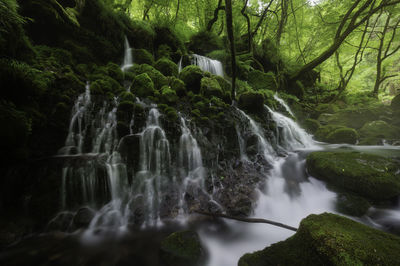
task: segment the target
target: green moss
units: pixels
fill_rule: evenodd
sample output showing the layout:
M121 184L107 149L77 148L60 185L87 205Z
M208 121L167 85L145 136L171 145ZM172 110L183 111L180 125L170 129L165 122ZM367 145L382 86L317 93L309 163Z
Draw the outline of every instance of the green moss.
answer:
M154 64L154 60L153 55L146 50L144 49L133 49L132 54L133 52L133 61L137 64L145 64L152 65Z
M154 67L162 73L163 75L168 76L173 76L177 77L178 75L178 66L172 61L164 57L164 58L159 59L155 64Z
M130 92L126 91L122 92L119 96L120 100L122 101L126 101L135 102L136 97L135 96L135 95Z
M171 59L172 50L170 46L166 44L163 44L159 46L157 50L157 56L159 59L164 57L168 59Z
M262 93L249 91L244 93L240 95L238 104L241 109L254 113L259 113L260 111L261 113L264 108L264 97Z
M327 135L326 140L329 143L339 143L356 144L358 138L358 134L357 131L351 128L338 128L331 132Z
M303 124L304 128L310 133L313 134L319 129L320 125L319 121L318 121L314 119L306 119Z
M108 76L98 75L94 75L90 78L94 80L90 85L90 89L92 94L101 95L106 95L107 93L111 93L117 95L124 91L124 88L115 80Z
M275 79L275 75L271 72L265 73L261 71L255 70L248 73L248 84L255 90L259 90L268 89L274 91L276 91L277 87Z
M349 152L340 151L336 152L315 152L310 154L307 158L307 169L312 176L322 179L339 187L371 199L376 199L380 200L389 199L394 197L400 195L400 181L399 164L391 158L387 158L377 155L369 154L358 152Z
M364 215L368 210L371 206L367 200L361 197L347 193L340 193L337 198L336 203L336 210L343 214L360 217Z
M129 23L129 31L127 32L127 36L130 43L134 44L135 47L145 49L153 46L155 36L155 32L150 23L147 22L142 20L134 20Z
M124 75L121 69L118 65L115 64L110 62L110 63L107 64L107 72L109 76L121 84L123 84L122 83L124 79Z
M320 126L315 133L315 138L320 141L327 142L328 140L328 138L327 138L330 133L338 129L345 128L347 127L336 125L327 125L325 126Z
M152 80L147 73L142 73L144 74L140 74L135 77L131 86L131 91L136 95L139 97L146 97L154 95L154 84Z
M324 113L333 114L339 111L339 108L334 104L319 104L315 109L316 112L319 113Z
M391 108L394 109L392 110L396 112L400 111L400 94L396 96L392 99L391 104Z
M153 67L147 64L143 64L141 65L134 65L129 71L133 72L136 76L137 75L145 73L150 77L153 82L154 86L155 89L159 90L163 86L168 84L168 80L161 72L157 70Z
M201 85L201 80L203 77L203 72L198 66L190 65L184 68L181 72L179 76L179 77L185 84L188 90L192 91L195 93L199 93Z
M320 215L311 215L303 219L297 232L294 236L286 240L272 245L263 250L251 254L247 254L240 259L239 266L283 265L396 265L400 263L400 256L397 251L400 247L400 238L396 236L371 228L341 216L325 213Z
M379 144L381 143L383 139L390 140L400 138L400 128L390 125L386 122L381 120L377 120L377 121L368 122L359 130L361 138L360 144L369 145L374 145Z
M213 96L220 98L223 98L224 94L217 80L213 78L212 78L205 77L201 79L201 87L200 91L203 96L209 98L210 98Z
M219 36L212 32L206 31L202 31L195 34L190 38L189 49L189 50L195 52L193 53L201 54L203 55L211 52L215 50L220 50L223 48L223 44L221 38L219 38Z
M182 97L186 95L186 88L185 83L181 80L177 78L173 77L169 77L168 79L168 83L170 87L174 90L179 97Z
M181 232L176 232L170 235L162 241L161 245L161 249L162 257L164 261L167 265L173 266L186 265L199 265L204 254L204 251L201 245L200 240L196 232L192 231L179 231Z
M176 90L171 89L171 87L167 85L166 85L162 87L161 92L161 98L163 102L170 104L176 104L179 98L178 97L175 91Z

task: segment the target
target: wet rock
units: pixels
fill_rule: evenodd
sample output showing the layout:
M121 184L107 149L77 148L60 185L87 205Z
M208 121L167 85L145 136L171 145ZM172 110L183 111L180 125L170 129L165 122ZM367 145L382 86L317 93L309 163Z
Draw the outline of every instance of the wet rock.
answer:
M396 265L400 263L400 256L398 251L400 248L400 237L371 228L341 216L327 213L319 215L311 215L303 219L297 232L294 236L284 241L276 243L260 251L244 255L239 261L239 266L274 265Z
M381 200L390 199L400 195L400 166L399 162L392 159L377 155L358 152L335 151L337 152L313 152L307 158L307 169L311 175L334 185L370 199Z
M360 144L367 145L376 145L382 143L382 140L391 140L400 138L400 128L391 125L386 122L381 120L376 121L368 122L359 130L361 138Z
M329 143L339 143L356 144L358 138L358 134L357 131L351 128L347 128L343 127L345 128L339 128L330 133L326 136L326 141Z
M256 92L245 92L239 96L239 103L238 101L239 108L243 109L252 113L255 113L262 112L264 108L264 98L263 94Z
M199 93L201 85L201 80L203 77L203 72L198 66L190 65L189 65L182 70L179 76L180 79L185 83L188 90L193 92L195 93Z
M367 200L361 197L347 193L342 193L338 195L336 203L336 209L341 213L348 215L355 216L359 217L365 215L368 210L371 206Z
M165 264L169 266L182 266L201 265L204 263L205 253L204 249L201 244L200 239L197 233L193 231L182 231L173 233L166 238L162 241L160 249L161 257Z
M95 213L92 209L87 207L82 207L84 208L80 208L75 215L72 222L76 228L87 228L89 225L95 214Z

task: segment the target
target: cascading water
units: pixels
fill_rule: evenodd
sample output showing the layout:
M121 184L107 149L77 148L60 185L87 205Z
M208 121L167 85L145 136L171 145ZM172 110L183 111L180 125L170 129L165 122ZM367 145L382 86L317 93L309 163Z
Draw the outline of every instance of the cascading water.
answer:
M220 61L216 60L203 56L195 54L193 54L192 62L191 63L198 66L204 71L206 71L219 76L224 76L222 63Z
M274 95L274 99L282 105L289 114L293 117L295 117L295 116L290 108L284 100L279 97L277 93Z
M122 71L124 71L128 69L133 66L133 62L132 49L130 46L129 42L126 36L125 35L124 46L125 46L124 53L124 57L123 62L121 67Z

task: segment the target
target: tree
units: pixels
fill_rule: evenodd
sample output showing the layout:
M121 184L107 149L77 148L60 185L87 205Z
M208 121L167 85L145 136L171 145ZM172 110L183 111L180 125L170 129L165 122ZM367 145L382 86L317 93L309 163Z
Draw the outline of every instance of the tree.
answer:
M232 77L232 84L231 93L232 101L234 101L235 97L236 77L236 61L235 46L233 30L233 23L232 8L232 4L231 0L225 0L225 5L226 21L229 44L231 56Z

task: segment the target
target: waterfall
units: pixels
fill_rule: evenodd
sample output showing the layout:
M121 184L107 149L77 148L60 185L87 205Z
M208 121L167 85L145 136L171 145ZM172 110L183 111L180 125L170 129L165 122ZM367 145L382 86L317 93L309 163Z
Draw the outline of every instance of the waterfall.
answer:
M224 76L222 63L220 61L211 59L207 57L195 54L193 54L193 57L191 63L200 67L201 70L206 71L211 73L222 77Z
M277 93L275 94L274 95L274 99L282 105L289 114L293 117L295 117L295 116L290 108L284 100L279 97Z
M182 65L183 57L181 57L178 63L178 72L179 74L182 70Z
M315 143L310 135L302 128L292 119L283 115L278 112L274 111L266 105L265 107L271 114L273 121L276 123L277 129L275 133L276 135L277 145L281 147L284 151L291 151L303 148L308 148L315 147Z
M126 36L125 35L124 44L124 57L123 62L121 67L122 71L124 71L128 69L133 66L132 48L131 48L128 40Z

